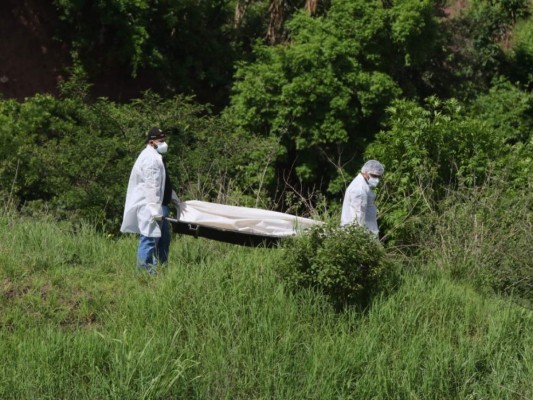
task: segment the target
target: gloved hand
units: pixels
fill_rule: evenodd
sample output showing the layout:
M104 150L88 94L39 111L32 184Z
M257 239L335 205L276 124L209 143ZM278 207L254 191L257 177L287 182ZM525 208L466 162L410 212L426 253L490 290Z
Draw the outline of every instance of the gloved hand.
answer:
M148 203L147 206L149 213L150 211L151 218L151 222L157 221L161 221L163 218L163 211L161 205L162 204L154 203Z
M161 215L152 215L152 220L155 221L161 221L163 218L163 216Z

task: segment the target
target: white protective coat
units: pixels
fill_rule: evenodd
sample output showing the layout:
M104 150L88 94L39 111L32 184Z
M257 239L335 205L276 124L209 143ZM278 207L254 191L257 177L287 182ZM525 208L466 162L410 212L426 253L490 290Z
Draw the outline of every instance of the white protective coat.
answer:
M163 215L162 204L164 192L165 178L165 170L162 157L153 147L147 146L140 154L135 163L131 172L128 185L122 226L121 227L121 232L126 233L139 233L148 237L161 237L161 231L154 217Z
M355 223L366 228L375 235L378 236L379 232L377 221L377 210L375 206L375 193L373 192L362 174L358 174L348 187L343 202L341 218L341 226L346 224Z

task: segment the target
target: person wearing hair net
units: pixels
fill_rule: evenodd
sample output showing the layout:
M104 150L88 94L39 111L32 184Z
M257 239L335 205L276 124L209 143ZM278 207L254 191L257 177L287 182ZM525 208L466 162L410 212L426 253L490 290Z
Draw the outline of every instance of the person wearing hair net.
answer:
M374 202L375 198L375 194L372 189L378 185L380 179L384 172L384 167L378 160L369 160L363 166L361 171L348 187L345 194L342 207L341 222L341 226L354 223L366 228L378 238L379 232L377 221L377 210Z
M137 267L152 274L156 274L156 265L166 263L168 259L170 243L170 225L165 219L169 214L168 204L172 203L176 207L179 217L179 199L172 187L163 158L168 149L165 132L158 128L152 128L148 133L146 140L146 148L141 152L136 161L131 172L128 185L121 232L141 234L137 252Z

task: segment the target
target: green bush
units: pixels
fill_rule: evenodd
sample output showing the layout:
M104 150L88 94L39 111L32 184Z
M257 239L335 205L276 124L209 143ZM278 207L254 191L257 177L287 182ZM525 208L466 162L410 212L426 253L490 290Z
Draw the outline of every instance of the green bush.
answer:
M473 101L469 108L469 115L473 118L483 120L494 133L496 135L504 140L506 144L514 144L520 142L526 143L530 138L533 127L533 95L530 91L524 90L505 79L493 80L493 85L488 92L480 95Z
M466 115L466 108L454 99L443 101L431 96L423 107L409 100L398 100L388 109L389 117L385 130L377 134L374 142L370 144L365 153L366 158L380 160L385 166L386 170L383 187L379 189L378 202L381 206L381 226L392 244L403 244L417 242L424 214L435 209L446 194L449 189L457 187L460 181L472 186L482 183L491 170L491 163L507 155L510 151L503 137L483 119Z
M363 228L355 225L349 225L341 228L330 225L324 225L311 229L308 233L290 240L285 247L286 254L280 266L280 272L290 288L294 289L300 287L317 289L325 294L338 309L347 305L366 306L373 295L385 280L389 271L389 266L384 249L378 240Z
M509 54L511 63L510 70L510 79L516 80L527 86L530 90L533 86L533 18L529 17L528 19L522 20L517 23L513 32L513 46Z
M120 226L129 174L137 156L144 147L144 135L151 126L177 127L169 140L170 148L166 159L172 182L179 196L184 200L193 199L250 205L253 199L260 198L260 180L255 178L264 174L266 161L256 156L256 152L269 146L264 140L250 140L239 131L235 132L225 120L212 114L209 108L183 95L166 99L149 92L127 104L117 104L102 97L90 104L84 97L85 89L81 83L70 82L61 99L47 95L37 95L22 102L0 99L0 148L0 198L4 203L4 208L14 206L33 216L47 211L59 219L89 220L109 230L116 230Z

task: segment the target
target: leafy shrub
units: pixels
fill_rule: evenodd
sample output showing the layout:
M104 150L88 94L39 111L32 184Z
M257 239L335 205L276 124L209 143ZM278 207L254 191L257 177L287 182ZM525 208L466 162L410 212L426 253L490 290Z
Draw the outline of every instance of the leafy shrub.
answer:
M533 93L523 90L504 79L493 80L493 85L487 93L479 95L476 99L470 106L469 114L472 116L484 121L492 130L508 144L514 144L518 142L527 142L531 136L533 129Z
M354 225L341 227L330 225L324 225L312 228L308 233L289 241L285 249L286 255L280 267L281 274L292 289L300 287L313 288L323 292L337 308L347 305L365 306L387 276L388 268L385 252L379 241L361 227Z
M398 244L415 242L424 214L435 209L448 190L457 186L460 181L473 185L483 182L490 170L491 162L505 156L511 149L505 145L505 138L500 135L482 119L467 116L465 107L455 100L441 101L433 97L428 99L424 108L411 101L403 100L396 101L388 110L390 118L387 124L387 129L377 134L376 139L367 149L365 154L367 158L380 160L386 167L384 184L379 193L381 208L381 222L390 239Z
M529 17L528 19L520 21L517 23L513 31L513 46L510 52L510 78L514 81L516 80L527 86L530 91L533 86L533 18Z
M0 144L5 144L0 149L0 198L33 215L48 211L58 218L74 220L90 220L110 230L117 230L121 221L128 178L135 159L144 147L144 135L150 127L157 125L164 128L177 127L179 132L169 139L170 146L167 163L173 185L182 199L215 200L229 202L236 198L240 201L258 197L258 184L254 184L254 170L260 176L264 169L262 160L251 162L256 150L265 146L261 140L251 141L238 132L233 133L230 126L221 118L212 115L208 108L184 96L165 99L148 92L143 97L121 105L102 98L90 104L83 97L84 88L72 81L66 97L57 98L47 95L37 95L22 102L0 99Z

